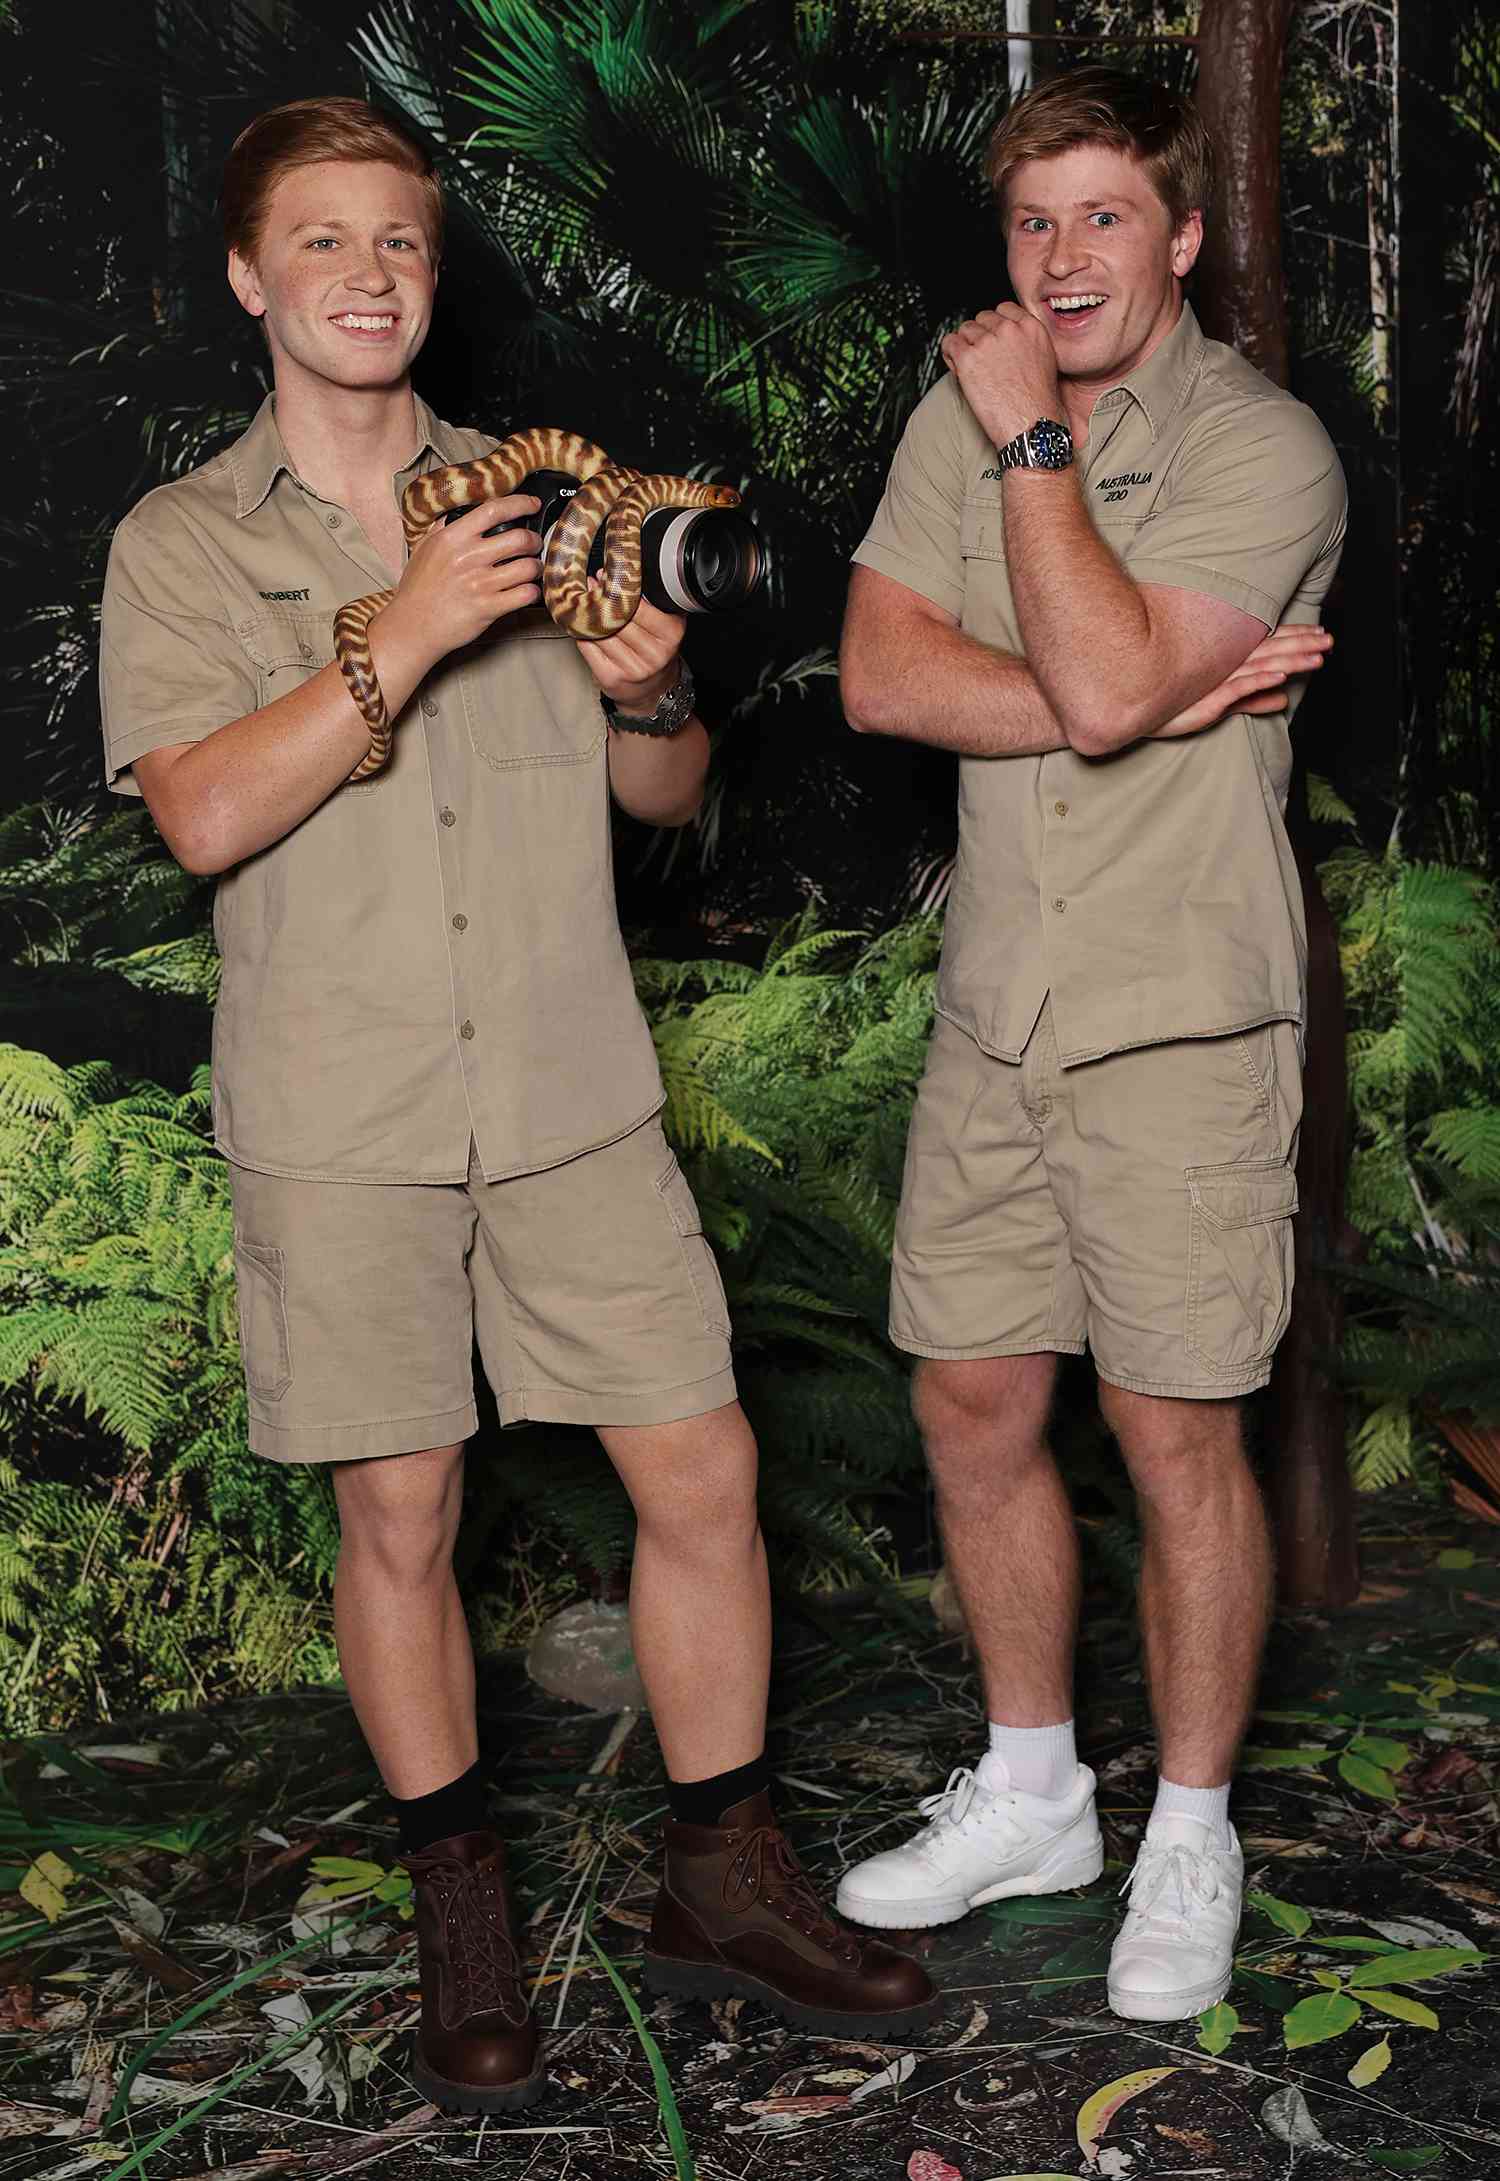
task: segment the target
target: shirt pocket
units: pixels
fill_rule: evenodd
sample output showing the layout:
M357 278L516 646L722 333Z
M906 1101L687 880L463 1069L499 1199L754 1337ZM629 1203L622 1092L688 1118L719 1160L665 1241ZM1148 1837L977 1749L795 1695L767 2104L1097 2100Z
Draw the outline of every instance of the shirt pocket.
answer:
M266 613L240 624L237 632L257 672L261 705L271 703L308 680L311 676L334 661L332 612L286 613Z
M540 609L503 624L466 648L460 659L459 676L472 747L497 772L527 767L584 765L597 757L608 736L597 685L570 638Z

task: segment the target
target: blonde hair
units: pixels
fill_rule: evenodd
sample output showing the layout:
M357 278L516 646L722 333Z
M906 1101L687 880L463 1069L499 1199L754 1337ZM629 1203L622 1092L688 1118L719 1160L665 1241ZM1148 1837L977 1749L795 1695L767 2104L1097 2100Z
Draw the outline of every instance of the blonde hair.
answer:
M1109 67L1086 65L1049 80L1028 91L1010 107L991 134L985 150L985 173L1003 210L1007 178L1022 162L1053 157L1088 143L1128 152L1140 160L1172 220L1175 232L1194 210L1207 214L1213 182L1212 144L1205 125L1190 100L1164 86Z
M256 117L238 134L226 160L218 202L225 244L253 264L263 238L270 197L280 180L298 168L332 160L390 164L415 177L422 184L427 203L429 235L435 259L441 255L444 230L444 202L441 182L426 150L399 125L360 99L334 96L285 103Z

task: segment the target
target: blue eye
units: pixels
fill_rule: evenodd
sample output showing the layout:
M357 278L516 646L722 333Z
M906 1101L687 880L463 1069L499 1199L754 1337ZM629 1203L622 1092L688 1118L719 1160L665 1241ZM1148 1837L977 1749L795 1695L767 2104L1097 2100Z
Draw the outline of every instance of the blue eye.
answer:
M1119 216L1111 212L1101 212L1094 216L1096 223L1106 223L1110 225L1118 224Z
M1027 233L1040 233L1048 223L1040 216L1029 216L1021 222L1021 231Z

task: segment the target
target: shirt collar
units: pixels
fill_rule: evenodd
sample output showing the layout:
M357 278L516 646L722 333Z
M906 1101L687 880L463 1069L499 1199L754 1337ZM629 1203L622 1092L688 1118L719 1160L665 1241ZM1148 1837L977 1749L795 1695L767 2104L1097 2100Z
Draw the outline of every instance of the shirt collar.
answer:
M303 490L311 490L297 474L276 423L274 394L267 394L243 436L228 451L236 492L236 515L240 520L255 511L265 500L280 474L285 473ZM413 393L418 441L415 454L396 476L405 477L427 467L466 459L452 431L417 394Z
M1134 399L1144 415L1153 441L1187 394L1199 368L1206 344L1192 307L1184 300L1178 321L1154 351L1116 387L1105 393L1096 405L1100 409L1117 409L1128 399Z

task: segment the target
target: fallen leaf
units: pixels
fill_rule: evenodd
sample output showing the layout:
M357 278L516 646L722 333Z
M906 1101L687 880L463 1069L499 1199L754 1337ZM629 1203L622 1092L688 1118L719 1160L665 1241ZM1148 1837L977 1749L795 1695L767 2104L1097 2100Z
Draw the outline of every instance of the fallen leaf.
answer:
M1386 1919L1364 1918L1370 1928L1397 1948L1455 1948L1467 1952L1473 1944L1466 1934L1451 1929L1429 1919Z
M196 1989L199 1979L193 1972L158 1948L138 1930L111 1916L110 1921L125 1952L165 1989L183 1993Z
M1214 2138L1201 2131L1179 2129L1162 2123L1153 2123L1154 2131L1162 2137L1180 2144L1196 2156L1208 2159L1219 2159L1220 2148Z
M1382 1986L1423 1981L1484 1960L1481 1950L1467 1947L1437 1947L1387 1954L1360 1963L1350 1973L1348 1981L1352 1989L1369 1985Z
M1388 2037L1382 2037L1377 2043L1369 2047L1355 2062L1347 2072L1347 2079L1353 2087L1362 2088L1377 2080L1390 2065L1392 2055Z
M916 2055L908 2052L863 2082L849 2094L849 2103L855 2103L884 2089L899 2090L916 2069Z
M762 2116L795 2116L806 2117L846 2108L850 2101L848 2094L830 2094L774 2097L744 2102L739 2109L745 2113Z
M1283 2017L1283 2034L1287 2051L1296 2051L1337 2036L1353 2026L1360 2018L1361 2011L1358 2003L1340 1990L1315 1992L1301 2001Z
M17 1890L22 1898L50 1923L55 1923L66 1911L66 1889L76 1881L78 1874L59 1857L50 1851L45 1851L27 1869Z
M1199 2014L1197 2042L1200 2048L1212 2056L1217 2056L1227 2049L1239 2027L1240 2020L1237 2010L1227 2002L1221 2002Z
M1252 1890L1245 1895L1246 1904L1260 1911L1278 1928L1294 1938L1302 1938L1311 1927L1310 1913L1298 1905L1265 1893Z
M949 2163L939 2154L929 2149L919 2149L911 2155L906 2169L907 2181L963 2181L961 2171Z
M1289 2085L1275 2092L1265 2101L1260 2110L1261 2122L1275 2138L1294 2150L1332 2150L1332 2146L1317 2127L1303 2094L1295 2085Z
M1431 2030L1439 2029L1439 2019L1435 2012L1421 2002L1400 1993L1362 1988L1360 1995L1362 2002L1407 2023Z
M1079 2148L1091 2169L1098 2170L1100 2141L1114 2116L1124 2104L1144 2093L1178 2070L1172 2066L1137 2071L1117 2079L1094 2092L1079 2109L1076 2122L1076 2135Z

